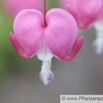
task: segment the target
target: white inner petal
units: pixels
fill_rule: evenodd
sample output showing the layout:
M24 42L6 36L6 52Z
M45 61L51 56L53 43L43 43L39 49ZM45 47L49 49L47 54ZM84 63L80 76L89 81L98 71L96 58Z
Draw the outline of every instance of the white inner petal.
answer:
M103 29L103 18L100 19L96 22L94 24L95 29L99 31L102 31Z
M40 50L38 51L37 55L38 59L40 59L42 61L48 61L52 59L53 55L50 51L45 43L44 44Z
M103 50L103 14L100 19L96 22L95 21L94 26L96 30L96 38L94 42L93 43L95 46L96 50L95 51L98 55L102 54Z
M41 69L40 74L40 78L46 86L47 84L48 86L48 82L49 83L54 79L54 75L51 70L51 65L52 61L51 60L49 61L44 61L43 60Z
M94 48L95 52L99 55L102 54L103 50L103 30L96 30L96 38L93 43Z
M44 44L37 54L38 60L39 58L42 62L43 60L41 69L40 74L40 78L43 82L45 85L46 85L52 81L54 77L54 75L51 70L52 58L53 56L46 44L45 41L44 39Z

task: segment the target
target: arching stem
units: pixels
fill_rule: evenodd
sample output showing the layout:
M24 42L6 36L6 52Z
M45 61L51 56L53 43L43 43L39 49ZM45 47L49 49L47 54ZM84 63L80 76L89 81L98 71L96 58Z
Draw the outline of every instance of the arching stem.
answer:
M47 10L47 0L44 0L44 27L47 27L46 18L45 17Z

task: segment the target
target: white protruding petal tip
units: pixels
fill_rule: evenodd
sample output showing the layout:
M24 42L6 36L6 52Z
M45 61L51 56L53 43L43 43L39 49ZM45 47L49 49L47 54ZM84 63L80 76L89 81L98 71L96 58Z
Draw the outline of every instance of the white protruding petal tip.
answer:
M44 84L44 85L48 85L54 78L54 74L52 72L48 73L45 72L45 73L41 71L39 75L40 77L40 78Z

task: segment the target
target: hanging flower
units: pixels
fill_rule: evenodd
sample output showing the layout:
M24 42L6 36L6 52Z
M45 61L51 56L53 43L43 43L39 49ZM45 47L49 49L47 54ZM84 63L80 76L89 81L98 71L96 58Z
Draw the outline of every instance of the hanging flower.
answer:
M61 0L61 5L67 9L67 11L71 13L73 15L77 22L79 28L84 29L89 27L96 21L100 18L103 7L103 0Z
M41 79L44 83L46 86L52 79L53 81L54 76L51 70L51 61L53 57L55 57L59 59L59 60L68 61L72 60L76 55L82 46L83 42L83 36L80 37L76 40L78 32L78 28L75 19L72 17L73 16L66 11L61 9L52 9L47 12L45 16L40 12L36 10L32 9L28 9L20 12L16 17L14 21L13 30L14 28L14 34L10 32L10 39L12 44L16 50L19 55L24 58L30 58L37 54L38 60L39 58L42 62L43 61L41 69L40 76ZM68 55L68 53L72 47L72 50L70 55ZM22 51L21 47L22 47L24 51Z
M71 13L73 15L77 22L78 26L80 29L84 29L88 28L92 26L94 26L96 30L96 38L93 43L92 45L94 50L97 54L101 54L103 51L103 0L61 0L61 4L62 6L67 8L67 11Z
M42 11L43 6L43 2L42 4L41 0L5 0L5 2L7 10L9 13L10 14L14 16L21 11L25 9L36 9Z

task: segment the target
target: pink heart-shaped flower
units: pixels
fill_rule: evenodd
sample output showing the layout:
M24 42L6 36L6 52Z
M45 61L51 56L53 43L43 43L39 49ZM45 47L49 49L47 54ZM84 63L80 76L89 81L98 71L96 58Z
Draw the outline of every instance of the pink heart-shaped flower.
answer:
M37 54L38 58L43 61L41 69L40 76L41 79L44 83L46 85L51 81L53 80L54 76L51 70L51 60L53 56L57 57L59 59L66 61L72 60L78 52L80 49L83 43L83 36L76 40L78 31L78 28L75 20L72 15L67 12L67 11L60 9L51 9L50 12L49 10L45 16L39 11L32 9L26 9L28 10L24 10L17 15L14 21L13 30L14 28L14 34L12 33L10 33L10 39L12 44L16 50L19 55L24 58L29 58ZM72 51L70 55L68 55L68 51L69 52L72 47ZM24 51L22 51L21 47L22 47Z
M83 37L81 37L76 41L78 30L78 28L76 22L72 16L72 15L68 13L68 12L61 9L52 9L49 11L47 13L45 19L42 13L36 10L32 9L26 9L28 10L24 10L17 15L14 21L14 27L13 25L14 31L15 36L14 34L10 33L10 39L14 47L17 51L20 56L25 58L29 58L39 53L40 51L45 57L43 58L46 58L46 54L50 53L49 52L54 56L55 56L60 59L66 61L73 59L74 57L80 49L83 43ZM44 18L46 21L47 25L48 26L44 28ZM73 47L71 54L71 55L66 54L70 51L70 49ZM24 50L24 53L21 49L21 46Z

